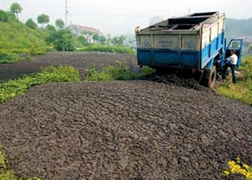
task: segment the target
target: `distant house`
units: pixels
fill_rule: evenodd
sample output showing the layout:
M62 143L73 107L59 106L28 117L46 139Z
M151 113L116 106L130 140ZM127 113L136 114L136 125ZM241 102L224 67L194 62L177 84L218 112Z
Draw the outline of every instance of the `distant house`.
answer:
M93 36L95 34L102 34L102 32L100 30L90 27L78 25L72 24L71 24L66 28L68 29L74 34L78 36L81 36L82 35L87 39L88 43L94 43Z

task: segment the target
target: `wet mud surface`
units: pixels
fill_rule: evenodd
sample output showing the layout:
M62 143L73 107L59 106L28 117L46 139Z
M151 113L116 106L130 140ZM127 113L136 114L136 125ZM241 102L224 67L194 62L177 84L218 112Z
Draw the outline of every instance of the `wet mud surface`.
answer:
M127 81L123 82L107 82L89 83L85 82L50 84L31 88L26 95L12 99L0 106L0 140L8 157L10 165L20 176L37 176L47 180L61 179L68 180L97 179L200 179L222 179L220 175L228 160L235 158L239 156L247 163L252 164L252 108L241 103L218 96L211 92L201 91L174 85L147 81Z

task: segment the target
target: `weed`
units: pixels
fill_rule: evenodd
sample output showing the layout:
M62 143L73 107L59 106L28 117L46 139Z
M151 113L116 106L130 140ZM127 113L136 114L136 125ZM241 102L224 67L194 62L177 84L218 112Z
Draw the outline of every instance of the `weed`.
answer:
M19 60L19 56L17 54L11 53L0 53L0 64L9 63L14 63L18 61Z
M66 82L79 81L80 79L78 71L72 67L62 66L57 68L55 67L50 67L46 68L41 72L37 74L29 76L24 77L20 79L7 81L2 83L0 83L0 90L1 88L0 95L0 103L4 102L9 99L17 96L25 94L25 93L29 88L33 86L47 83L58 82Z
M142 76L145 76L151 74L155 72L155 70L150 68L146 66L143 67L140 72L134 72L125 67L121 62L117 62L117 67L112 66L108 66L103 69L105 70L101 72L97 72L96 68L94 67L86 71L86 81L105 81L124 80L133 80L138 78Z

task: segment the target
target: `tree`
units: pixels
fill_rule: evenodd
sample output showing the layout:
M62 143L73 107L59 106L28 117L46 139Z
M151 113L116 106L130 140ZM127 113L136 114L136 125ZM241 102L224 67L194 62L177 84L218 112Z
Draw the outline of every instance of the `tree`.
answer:
M17 3L13 3L10 8L10 12L13 14L15 14L17 19L19 19L18 14L22 12L23 9L22 8L20 4L16 2Z
M81 44L85 46L89 44L87 39L83 36L79 36L78 39L78 40Z
M71 31L65 29L61 29L61 30L56 31L50 34L48 38L46 39L47 43L52 43L54 47L57 51L73 51L77 48L76 47L74 36L71 32Z
M63 29L65 25L64 21L61 19L57 19L55 22L56 28L59 29Z
M1 10L0 11L0 21L4 22L8 22L8 15L5 11Z
M36 29L38 27L36 23L31 19L28 19L25 24L26 24L26 26L30 27L28 28Z
M46 29L49 33L53 33L53 32L57 31L55 27L52 25L48 24L46 27Z
M126 37L122 35L122 36L115 37L111 40L112 44L118 46L122 46L123 45L126 38Z
M106 37L102 36L104 35L95 34L93 37L93 41L94 40L102 44L105 44L106 42Z
M42 14L38 16L37 19L37 20L40 25L41 23L44 29L44 25L48 23L50 20L49 21L49 16L45 14Z

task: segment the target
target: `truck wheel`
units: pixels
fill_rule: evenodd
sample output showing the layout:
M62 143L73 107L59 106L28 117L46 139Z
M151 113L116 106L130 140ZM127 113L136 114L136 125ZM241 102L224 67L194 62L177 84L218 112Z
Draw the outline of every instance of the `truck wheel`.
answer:
M212 66L214 67L210 70L206 69L208 70L204 70L203 78L202 79L202 83L203 85L208 87L210 88L214 88L215 83L216 79L217 72L216 70L216 66Z

